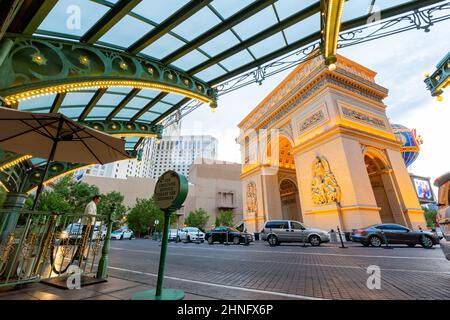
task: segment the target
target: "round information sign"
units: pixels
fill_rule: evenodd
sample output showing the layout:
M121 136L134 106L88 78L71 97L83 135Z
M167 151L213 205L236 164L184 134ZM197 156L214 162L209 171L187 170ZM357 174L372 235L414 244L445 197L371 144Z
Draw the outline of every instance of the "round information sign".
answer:
M186 198L188 191L188 184L187 179L183 176L174 171L167 171L159 178L157 182L155 187L154 198L156 204L160 209L165 210L176 210L180 208L184 202Z

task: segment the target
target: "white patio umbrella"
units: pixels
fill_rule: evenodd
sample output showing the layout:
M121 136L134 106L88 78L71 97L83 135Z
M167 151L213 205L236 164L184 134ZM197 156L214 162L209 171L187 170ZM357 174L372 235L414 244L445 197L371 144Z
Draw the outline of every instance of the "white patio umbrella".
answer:
M125 140L117 138L99 131L84 126L61 114L51 113L31 113L0 107L0 149L17 153L31 155L35 157L47 159L47 163L40 183L37 189L33 209L34 210L47 175L50 163L56 161L86 164L104 164L129 158L125 151Z

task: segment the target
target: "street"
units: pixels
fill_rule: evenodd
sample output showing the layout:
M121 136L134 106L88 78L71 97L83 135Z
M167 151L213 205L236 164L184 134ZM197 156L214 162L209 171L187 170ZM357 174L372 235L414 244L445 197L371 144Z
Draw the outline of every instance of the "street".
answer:
M392 250L381 248L366 248L357 244L347 243L348 249L341 248L336 244L326 244L319 247L304 246L300 244L288 244L275 247L270 247L264 242L255 242L248 246L173 243L169 243L166 273L165 287L180 289L197 299L376 299L450 299L450 262L445 259L441 250L438 246L428 250L418 247L395 246ZM159 259L160 243L152 240L112 241L110 255L109 276L136 282L143 285L109 294L117 298L127 299L135 292L148 289L155 286ZM371 289L367 288L367 280L370 275L367 271L368 266L378 266L381 271L381 289Z

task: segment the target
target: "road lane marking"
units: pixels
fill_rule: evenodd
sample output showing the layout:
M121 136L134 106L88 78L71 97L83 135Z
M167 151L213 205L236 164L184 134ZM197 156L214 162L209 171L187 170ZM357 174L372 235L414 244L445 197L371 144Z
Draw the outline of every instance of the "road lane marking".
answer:
M226 289L236 290L255 293L265 294L285 297L288 298L293 298L305 300L329 300L327 299L319 298L307 296L291 294L281 292L260 290L258 289L253 289L249 288L232 286L206 282L175 277L167 276L163 278L182 282L198 284L203 285L216 287ZM120 271L157 277L157 274L121 268L116 267L108 266L109 269Z
M257 260L253 259L249 260L245 260L239 259L240 262L246 261L244 262L265 263L271 263L293 265L310 266L315 267L334 268L353 269L357 269L361 270L366 271L366 267L364 266L335 265L323 264L302 263L292 262L286 262L270 260ZM382 271L407 272L414 273L441 274L449 274L450 276L450 271L433 271L425 270L409 269L387 268L381 268ZM192 254L170 253L170 255L190 257L218 259L236 261L236 258L217 257L213 257L203 256ZM110 249L122 251L127 251L158 255L160 253L158 252L133 249L115 248L111 247Z
M258 250L251 250L229 249L222 249L216 250L218 249L209 248L193 247L189 246L188 248L198 249L203 250L208 250L216 252L222 251L247 253L251 252L258 253L265 253L288 254L306 255L329 256L350 257L373 258L400 259L405 259L428 260L439 260L448 261L444 258L432 257L425 257L403 256L398 256L376 255L366 255L354 254L356 255L349 254L327 253L320 253L314 252L316 253L281 251L276 251L270 250L266 251ZM128 250L134 250L138 252L148 252L148 251L136 249L125 249ZM174 246L169 246L169 248L178 248L180 247ZM122 248L112 247L110 248L119 250Z

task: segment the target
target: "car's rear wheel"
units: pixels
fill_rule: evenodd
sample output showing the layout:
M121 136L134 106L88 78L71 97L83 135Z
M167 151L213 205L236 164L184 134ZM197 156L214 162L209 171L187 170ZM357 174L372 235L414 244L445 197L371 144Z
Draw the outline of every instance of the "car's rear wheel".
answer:
M422 247L427 249L432 248L434 244L433 243L432 239L428 236L423 235L421 238L421 243Z
M275 235L269 235L268 239L267 240L270 246L277 246L279 244L278 239Z
M239 237L233 237L233 244L235 245L239 245L240 244L240 240Z
M214 242L212 237L209 237L207 240L208 244L212 245L213 243Z
M380 237L376 236L371 236L369 239L370 245L372 245L374 247L380 247L382 245L382 241Z
M312 246L320 246L321 240L319 239L321 238L316 235L313 235L309 237L308 241L311 245Z

